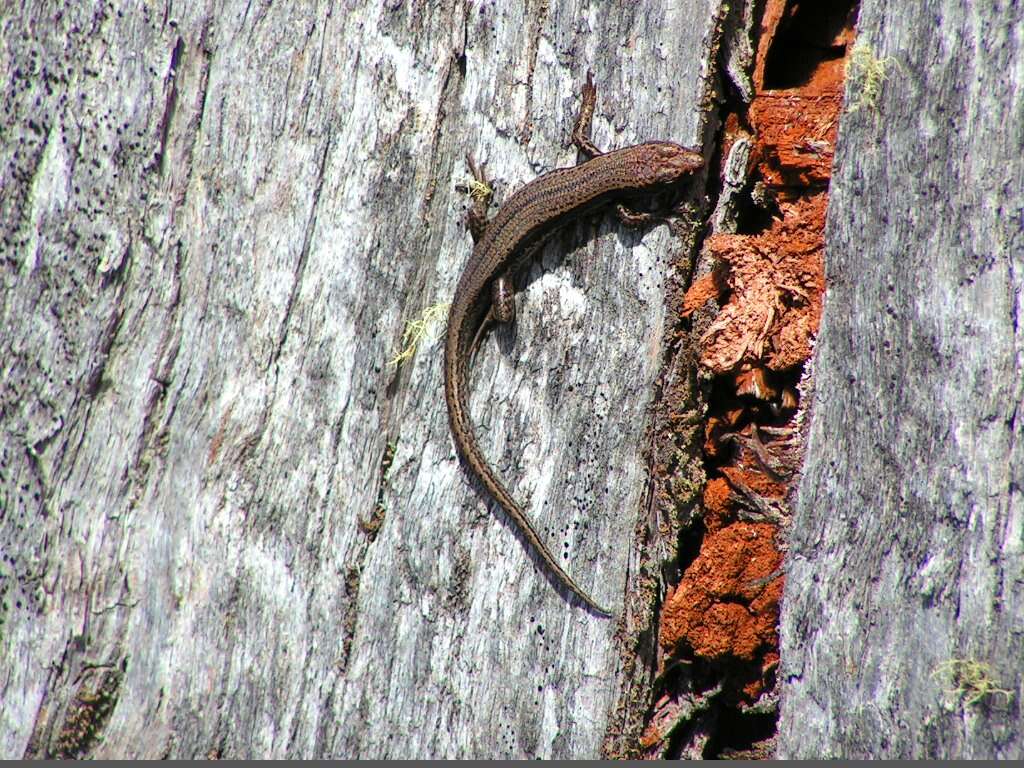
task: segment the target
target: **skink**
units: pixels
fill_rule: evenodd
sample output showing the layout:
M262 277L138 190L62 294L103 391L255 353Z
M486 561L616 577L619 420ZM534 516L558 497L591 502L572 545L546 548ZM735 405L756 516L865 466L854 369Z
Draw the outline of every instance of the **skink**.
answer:
M471 471L521 531L523 536L562 585L593 611L605 616L611 615L591 598L558 564L515 499L503 485L479 448L468 412L467 365L482 332L491 321L510 321L514 316L511 273L523 255L530 253L558 228L583 215L622 201L646 197L666 189L703 166L704 160L700 152L669 142L649 142L602 154L586 138L596 93L588 76L581 112L574 135L578 147L592 158L574 167L554 170L521 187L500 208L495 217L482 228L478 222L475 234L478 238L469 261L459 281L450 307L445 344L444 385L452 435L457 448ZM620 208L620 216L631 224L644 219Z

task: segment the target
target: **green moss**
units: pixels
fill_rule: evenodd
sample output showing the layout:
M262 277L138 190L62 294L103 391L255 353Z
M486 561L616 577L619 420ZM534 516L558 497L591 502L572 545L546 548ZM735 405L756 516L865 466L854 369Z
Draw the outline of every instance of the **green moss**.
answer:
M945 679L951 687L946 692L967 705L975 705L998 695L1005 697L1005 701L1009 706L1014 694L1009 690L999 687L995 681L992 669L987 663L971 659L952 658L936 666L931 676Z
M389 361L389 365L397 365L413 357L422 340L432 334L437 327L447 315L450 304L444 303L439 303L424 309L418 317L408 322L403 333L401 343L402 349Z
M56 741L55 756L62 759L76 759L83 756L100 740L102 730L109 718L118 700L119 689L123 678L123 669L115 669L107 668L98 675L91 675L80 686L69 707Z
M891 57L878 58L868 43L859 40L853 47L846 63L846 76L850 83L851 103L846 110L851 113L863 108L876 111L882 85L888 79L890 69L897 64Z

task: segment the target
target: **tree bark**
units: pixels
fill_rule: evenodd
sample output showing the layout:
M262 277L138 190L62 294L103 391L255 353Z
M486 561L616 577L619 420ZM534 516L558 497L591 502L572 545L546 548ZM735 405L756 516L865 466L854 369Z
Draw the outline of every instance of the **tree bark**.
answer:
M864 0L858 23L859 58L850 75L826 227L828 290L818 343L806 459L793 525L781 624L783 688L778 750L781 757L1020 758L1024 752L1021 706L1024 647L1024 560L1022 553L1024 453L1024 323L1024 53L1021 42L1024 14L1020 4L892 3Z
M644 628L627 620L641 557L633 530L644 523L646 413L661 364L666 274L682 244L664 226L634 234L606 216L572 227L549 244L520 283L517 330L491 333L477 357L471 409L484 449L573 576L626 619L598 619L564 601L460 466L448 432L441 382L440 326L421 341L412 359L393 365L407 323L449 298L472 245L462 223L467 151L483 162L502 196L544 171L576 162L568 138L586 69L593 69L599 91L594 140L608 148L659 137L693 145L702 141L718 2L500 4L373 2L333 5L229 3L218 9L29 2L0 12L4 82L3 148L0 433L0 752L5 757L576 757L597 755L623 685L623 652Z

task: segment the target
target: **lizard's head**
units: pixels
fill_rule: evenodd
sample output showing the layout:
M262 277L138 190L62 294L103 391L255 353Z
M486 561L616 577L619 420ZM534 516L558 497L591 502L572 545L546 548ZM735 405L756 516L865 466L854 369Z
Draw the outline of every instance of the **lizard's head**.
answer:
M634 156L635 166L634 170L639 186L646 188L668 185L676 182L704 166L704 159L700 152L669 142L650 142L634 147L637 151Z

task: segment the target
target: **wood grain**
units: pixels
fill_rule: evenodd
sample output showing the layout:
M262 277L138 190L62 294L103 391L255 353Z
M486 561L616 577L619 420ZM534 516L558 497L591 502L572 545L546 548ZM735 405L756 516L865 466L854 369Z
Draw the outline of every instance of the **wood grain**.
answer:
M703 60L717 1L609 6L596 3L366 2L333 4L228 2L218 7L25 3L0 9L0 68L6 84L0 149L2 252L0 428L0 755L120 757L595 757L623 682L616 625L571 610L472 489L455 456L442 398L440 342L428 337L410 362L391 367L406 323L448 299L472 246L462 222L467 149L483 161L502 195L550 168L575 162L568 136L584 72L592 67L601 90L594 137L603 146L624 146L654 135L696 144L708 69ZM647 472L641 453L660 355L666 266L682 246L663 226L640 236L604 218L557 237L525 276L517 333L490 339L476 364L472 417L491 437L483 447L573 572L589 574L603 595L630 595Z
M816 376L805 465L793 527L781 626L783 684L779 744L780 757L1020 758L1024 752L1020 701L1024 636L1024 559L1022 555L1024 452L1024 324L1024 50L1020 34L1024 12L1019 4L891 3L864 0L858 24L858 39L885 73L875 104L866 101L863 71L848 78L847 108L841 127L826 233L828 288L815 362ZM994 693L971 702L971 689L949 675L953 660L988 664L991 684L1013 695Z

